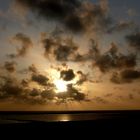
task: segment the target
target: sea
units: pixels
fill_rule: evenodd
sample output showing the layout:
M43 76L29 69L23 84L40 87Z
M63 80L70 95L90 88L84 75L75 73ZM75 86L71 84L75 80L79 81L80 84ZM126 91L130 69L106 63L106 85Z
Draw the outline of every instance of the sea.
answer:
M35 122L66 122L83 121L100 121L105 120L103 121L112 120L140 120L140 110L115 110L103 111L99 110L101 111L1 111L0 114L0 124L26 123Z

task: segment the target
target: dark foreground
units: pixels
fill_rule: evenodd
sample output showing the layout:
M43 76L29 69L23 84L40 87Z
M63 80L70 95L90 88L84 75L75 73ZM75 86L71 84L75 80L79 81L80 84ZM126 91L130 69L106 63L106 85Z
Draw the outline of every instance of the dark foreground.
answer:
M139 133L140 135L140 111L89 111L83 112L79 111L77 112L0 112L0 125L1 133L5 132L9 133L10 132L13 134L17 135L17 133L23 135L27 134L31 134L35 135L40 133L41 131L41 135L49 135L53 133L54 135L58 134L63 136L65 133L68 137L74 134L78 134L79 136L83 136L84 134L88 132L88 135L93 135L93 136L97 135L100 137L104 133L107 135L111 135L113 134L115 138L121 134L127 136L131 135L133 137L137 136L140 138Z

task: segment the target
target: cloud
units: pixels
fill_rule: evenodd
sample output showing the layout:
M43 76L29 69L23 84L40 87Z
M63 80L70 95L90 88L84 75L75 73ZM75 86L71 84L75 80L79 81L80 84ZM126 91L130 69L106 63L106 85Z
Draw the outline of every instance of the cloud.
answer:
M0 86L0 100L7 100L12 102L16 102L34 104L46 104L51 102L51 103L55 102L56 103L67 103L70 101L86 101L86 94L77 89L76 84L80 87L83 83L87 81L87 75L82 72L83 71L78 71L75 73L73 69L69 69L67 64L66 63L62 63L62 64L58 71L60 73L60 77L58 78L63 79L63 80L68 82L76 78L77 78L77 83L67 85L67 90L66 92L62 92L56 93L56 87L54 83L50 79L51 75L46 76L39 72L38 69L35 64L30 65L27 69L23 69L30 78L24 78L21 76L20 78L15 75L12 77L14 75L10 75L0 76ZM16 63L13 61L10 62L6 61L4 67L5 69L10 72L14 72ZM35 88L34 82L37 84ZM73 47L73 43L70 41L72 45ZM32 73L27 73L29 72L31 72ZM24 73L19 73L22 74Z
M88 81L88 75L85 74L81 71L77 71L78 81L76 83L77 85L81 85L85 82Z
M52 102L59 103L67 103L70 101L86 101L86 94L81 92L80 90L75 87L75 84L68 84L67 87L67 91L65 92L56 93L56 87L54 83L50 80L49 75L47 77L38 71L38 69L34 63L27 68L29 69L25 69L26 73L31 78L27 79L22 77L18 78L16 74L14 79L12 76L14 75L6 76L0 76L1 81L0 86L0 100L7 100L12 102L16 102L32 104L41 104L54 103ZM87 75L86 75L81 71L77 71L77 73L75 73L72 69L68 69L68 65L66 63L62 63L62 64L58 71L60 72L60 76L59 78L64 80L65 81L70 81L74 79L74 78L78 78L76 84L81 85L85 82L87 81ZM14 72L16 63L14 62L5 62L4 68L10 72ZM38 86L34 87L34 84L31 82L35 82ZM71 43L73 47L73 44L70 40L69 45ZM27 72L32 72L30 73Z
M85 27L83 23L82 24L82 19L80 18L78 14L74 13L70 15L68 15L68 18L67 16L64 22L64 24L66 27L67 28L71 31L76 32L80 32L85 30Z
M111 28L108 29L108 33L119 32L124 31L129 29L133 29L137 26L132 22L121 21L117 23L116 23L109 27Z
M89 29L93 31L106 32L109 27L112 23L112 19L108 16L108 7L107 0L100 0L100 3L98 4L94 4L90 2L86 2L84 3L83 1L82 9L81 7L82 11L80 14L82 15L82 20L80 20L84 23L84 27L89 31L88 29Z
M45 48L45 54L44 52L45 57L50 58L51 55L54 59L55 57L55 60L60 61L69 61L73 59L73 55L75 57L76 54L78 50L78 45L74 43L72 39L68 39L70 38L64 40L64 39L61 38L57 39L57 37L54 37L50 38L46 38L42 40L43 48Z
M6 61L4 65L4 67L8 72L12 73L16 71L16 64L17 66L16 62L13 61L11 62Z
M33 45L32 41L29 37L22 33L17 33L12 39L13 42L17 42L18 43L19 42L21 46L21 48L17 48L17 54L10 54L9 57L13 58L16 57L20 57L18 56L24 57L27 53L30 47L33 47Z
M0 85L0 91L1 95L0 93L0 99L2 99L15 98L21 95L23 91L23 89L18 83L17 85L17 81L14 79L13 79L5 77L4 79L6 80L3 82L6 82L2 85ZM13 81L14 80L14 83Z
M129 80L133 79L131 80L140 78L140 72L135 70L125 70L121 72L121 76L122 78L127 80L128 78L128 80L131 79Z
M140 32L136 32L138 33L133 33L126 36L126 40L128 43L130 47L132 47L137 50L140 51Z
M43 98L47 98L49 100L54 100L56 96L55 92L53 92L55 91L51 89L49 90L45 90L41 92L42 99Z
M103 98L101 97L97 97L97 96L93 98L93 101L97 101L95 102L105 104L109 102L107 101Z
M66 81L71 81L75 76L75 75L72 69L67 69L69 70L62 70L60 73L60 78L61 78Z
M45 76L41 74L32 74L31 80L38 83L39 84L45 86L48 84L48 80L50 80Z
M89 55L88 53L89 57L90 58L95 59L99 57L100 56L100 52L99 47L97 43L94 39L90 39L90 44Z
M72 39L68 39L64 40L61 38L60 37L58 41L56 38L51 39L50 37L48 40L48 44L46 41L45 44L42 46L45 47L45 55L46 53L48 58L48 55L52 55L53 58L55 58L55 60L64 62L68 61L77 62L92 62L94 67L96 67L95 66L99 68L101 72L106 73L104 72L108 72L111 70L115 69L134 68L137 64L137 55L133 53L124 54L120 52L119 51L118 47L113 41L110 45L110 48L105 52L101 53L101 51L97 42L93 39L90 40L90 44L88 47L88 52L84 54L80 54L78 50L78 45L74 43Z
M11 59L13 59L17 57L17 55L15 54L7 54L6 56Z
M75 85L81 86L83 83L87 82L91 82L93 81L89 80L89 75L87 72L86 74L79 70L78 72L77 70L77 72L72 69L69 69L67 64L66 63L62 63L62 65L60 66L56 66L58 67L51 66L51 68L57 70L59 73L60 71L60 78L66 81L70 81L74 79L75 83L76 81Z
M39 0L35 0L34 2L31 0L27 1L29 0L17 0L15 1L25 7L27 7L33 11L38 15L42 17L47 20L49 19L50 20L57 20L63 23L65 22L66 16L67 18L70 14L75 13L76 10L81 4L79 0L56 0L58 1L52 0L45 0L41 1Z
M64 102L67 103L67 101L85 101L86 99L86 95L84 93L80 92L74 87L73 88L73 84L68 84L67 87L67 91L65 92L61 92L58 94L55 93L54 90L44 90L41 94L42 98L46 98L50 100L52 100L57 99L57 103L61 102L64 103Z
M0 84L0 100L5 100L3 101L7 100L12 102L16 102L32 104L47 104L48 102L53 100L55 98L51 98L49 97L53 95L52 93L54 92L50 92L50 91L46 86L46 90L42 90L37 88L33 88L29 87L29 83L28 84L26 83L27 81L23 79L22 78L22 82L19 82L18 80L11 77L3 77L3 84ZM25 86L24 84L20 84L23 83L23 80L28 86ZM50 95L47 94L50 93Z
M105 52L101 52L101 50L97 42L93 39L91 39L90 42L88 53L82 54L82 55L78 53L78 50L73 56L73 62L91 62L93 67L98 67L100 71L104 73L113 70L117 70L127 68L134 68L137 64L137 55L133 53L129 53L127 54L119 52L118 46L113 42L110 44L110 48Z
M35 65L36 64L31 64L33 65L30 65L28 69L30 72L37 73L38 71Z
M90 45L87 47L89 48L88 53L82 54L81 54L77 52L75 52L77 53L73 55L73 60L71 61L77 62L81 62L92 61L90 60L94 61L98 58L100 57L100 50L98 44L94 39L90 39Z
M11 5L9 7L9 12L11 12L12 13L14 17L21 19L23 21L24 21L27 14L28 8L24 6L24 7L18 2L16 2L12 1Z
M131 69L126 69L120 72L114 72L112 75L111 80L110 78L111 82L118 84L125 83L127 83L134 82L132 81L140 78L140 71L135 70Z
M45 51L44 55L46 56L50 55L48 54L51 53L52 48L53 48L56 43L55 43L54 39L50 38L46 38L42 40L43 47L45 50Z
M43 46L45 49L45 54L46 56L46 53L48 58L50 54L55 60L64 62L68 61L77 62L83 63L81 62L91 62L93 65L93 67L98 67L100 71L104 73L113 70L121 70L129 68L134 68L137 64L137 55L133 53L129 53L127 54L119 52L118 46L113 42L110 44L110 48L105 52L102 53L100 48L99 47L98 42L97 42L93 39L90 40L90 46L88 46L88 52L84 54L80 54L78 50L79 47L78 46L72 39L68 39L64 40L60 37L59 39L58 39L54 37L46 39L45 44L43 44ZM82 75L80 75L83 79L80 81L84 81L86 77L86 76Z
M30 64L32 65L28 66L28 68L24 68L24 69L18 71L19 74L28 74L33 73L31 74L35 73L33 74L38 74L39 72L35 64Z
M111 48L106 52L105 53L98 56L95 61L95 66L100 67L98 68L102 71L100 72L108 72L109 70L116 69L128 68L132 68L136 66L136 55L134 54L130 54L126 55L121 53L118 53L118 48L116 44L112 43L111 46Z
M100 0L100 3L96 4L93 4L93 3L89 1L71 0L56 0L58 1L52 0L41 0L43 1L38 0L34 0L34 2L31 0L15 0L15 2L27 8L40 17L42 17L46 20L48 21L48 20L52 21L54 20L58 22L70 31L75 32L80 32L85 31L89 29L89 27L94 30L105 30L111 22L111 20L108 16L107 14L109 10L108 5L108 1L106 0Z
M74 54L76 50L77 52L77 47L70 46L64 45L60 45L54 52L54 54L56 58L56 60L61 61L68 61L69 60L69 56L73 54L73 52Z
M46 83L49 85L45 86L44 81L38 80L37 79L38 84L43 84L44 88L30 87L30 80L23 79L20 81L12 77L8 77L6 76L4 77L0 77L3 81L4 82L0 83L0 100L7 100L12 102L16 102L32 104L46 104L51 103L55 101L57 103L68 103L68 101L86 101L86 95L74 87L73 84L71 84L67 85L67 91L65 92L60 92L59 94L55 92L55 85L52 84L54 83Z
M21 84L23 87L28 87L30 82L28 79L22 79Z
M33 97L39 96L41 91L38 89L34 88L30 91L29 95Z
M75 88L74 88L72 84L68 84L70 85L67 85L68 91L67 92L69 97L73 99L73 100L80 101L85 100L86 95L85 94L80 92Z
M111 77L110 80L112 82L116 84L120 84L122 81L120 76L118 72L114 72Z

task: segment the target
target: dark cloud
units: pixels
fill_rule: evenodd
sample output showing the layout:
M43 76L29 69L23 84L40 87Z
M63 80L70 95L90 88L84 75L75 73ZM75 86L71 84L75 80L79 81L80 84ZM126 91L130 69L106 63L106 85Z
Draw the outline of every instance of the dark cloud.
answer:
M99 68L101 72L107 72L114 69L115 69L134 68L137 64L137 55L133 53L124 54L120 52L119 51L118 46L113 42L109 45L111 46L109 50L103 53L101 53L101 50L97 42L93 39L90 40L90 44L88 47L88 53L82 54L81 55L78 51L78 46L74 44L74 42L72 42L73 44L72 45L69 43L66 45L62 47L61 44L54 52L55 58L57 58L56 60L60 61L64 61L81 62L92 62L94 67L96 67L95 66ZM68 46L70 47L67 47ZM62 48L59 48L60 47Z
M74 54L72 61L75 62L84 62L90 59L89 58L87 55L82 55L78 53L75 55Z
M95 59L99 57L100 56L100 52L99 47L97 43L94 39L90 39L90 45L89 54L88 54L90 58L91 56L92 60L94 58Z
M68 61L69 60L69 56L73 54L74 52L75 54L75 50L76 52L78 48L76 47L64 45L60 45L54 52L54 54L56 58L56 60L61 61Z
M132 47L137 50L140 51L140 32L136 32L138 33L133 33L129 35L126 36L126 39L129 44L130 47Z
M61 23L65 24L65 19L70 16L70 15L75 13L77 8L80 7L81 3L79 0L56 0L58 1L52 0L42 0L44 1L38 0L33 0L35 1L29 0L16 0L16 2L22 5L31 9L32 11L45 19L54 20L60 21Z
M71 81L75 76L75 75L72 69L67 69L69 70L62 70L60 73L60 78L61 78L66 81Z
M51 56L55 58L55 60L60 61L71 61L69 60L74 59L72 58L73 54L75 56L78 49L77 43L76 45L72 39L65 39L65 40L61 38L57 39L57 37L53 37L51 38L47 38L42 40L43 46L45 49L45 53L44 53L46 57L50 57Z
M66 27L72 31L76 32L80 32L85 30L86 29L83 23L82 24L82 19L76 14L74 13L70 15L66 18L64 23Z
M64 32L61 28L60 26L56 26L52 32L51 33L52 36L57 37L58 37L64 33Z
M99 68L102 72L106 72L112 69L117 69L128 68L132 68L136 66L136 55L134 54L130 54L126 55L119 53L118 52L118 48L113 42L111 45L111 48L105 53L96 58L95 63L95 65L99 67Z
M3 81L0 85L0 100L8 100L14 102L26 103L33 104L46 104L51 102L54 101L57 103L66 103L69 101L86 101L86 95L74 87L73 84L71 84L67 85L67 91L65 92L60 92L59 94L55 92L55 85L52 84L54 83L48 83L48 86L45 86L43 90L41 89L35 88L31 88L29 85L30 81L25 79L22 79L21 82L11 77L0 77ZM40 82L41 81L37 82L40 83ZM44 83L43 84L44 86Z
M51 100L55 99L56 95L57 96L54 91L55 90L50 89L49 90L45 90L41 92L42 99L43 98L47 98L45 99Z
M63 102L67 103L68 100L73 101L85 101L86 99L86 95L83 93L79 91L74 87L73 88L73 84L68 84L67 87L67 91L65 92L61 92L58 94L55 93L54 90L45 90L42 92L41 93L42 98L46 98L50 100L54 100L55 98L59 99L57 100L58 104L60 102L65 103Z
M69 92L74 99L75 100L82 101L80 100L85 100L85 94L80 92L75 88L71 85L73 84L69 84L68 87L68 94Z
M43 46L45 49L45 56L48 56L49 54L49 52L50 54L52 49L56 43L54 40L55 39L49 38L44 39L42 40Z
M77 71L78 81L75 83L78 85L80 85L89 80L88 79L87 77L89 77L81 71Z
M74 32L79 32L87 30L90 26L92 30L106 30L110 24L111 23L111 19L109 18L107 14L108 10L108 5L106 0L102 1L98 4L94 4L89 1L71 0L56 0L58 1L52 0L15 0L17 3L25 7L27 7L40 17L42 17L47 20L53 20L57 21L63 25L67 29Z
M67 84L67 89L68 91L67 92L63 92L57 95L58 98L67 99L71 98L69 99L73 100L78 101L86 100L86 95L83 93L82 93L79 91L74 87L72 86L74 85L70 84L68 86Z
M134 70L125 70L121 72L121 76L122 78L127 80L128 78L128 80L132 80L140 78L140 71Z
M73 55L73 61L76 62L82 62L94 60L94 61L98 58L99 58L101 54L100 55L100 50L98 44L94 39L90 39L90 43L88 47L89 47L88 50L89 48L88 53L84 54L82 54L82 55L77 52L75 53L77 54Z
M45 86L48 84L48 80L50 80L45 76L41 74L32 74L31 80L38 83L39 84Z
M131 69L128 69L124 70L120 72L115 72L112 74L111 81L114 83L120 84L123 83L128 83L132 82L132 81L140 78L140 72L136 70Z
M86 74L81 71L74 72L74 70L72 69L68 69L68 65L65 63L61 63L63 64L59 67L60 66L57 67L51 66L51 68L56 69L59 73L60 71L60 78L61 78L66 81L70 81L74 79L76 80L76 83L75 84L80 86L81 85L85 82L92 82L90 81L88 76L90 75L88 74Z
M30 91L29 96L35 97L40 95L41 91L38 89L34 88Z
M53 42L44 45L46 49L45 50L45 54L53 55L54 59L58 61L65 61L80 62L84 62L88 61L93 62L93 66L95 66L99 68L101 72L107 72L114 69L115 69L134 68L137 64L137 55L132 53L126 54L120 53L117 45L113 42L112 42L110 46L111 46L109 50L103 53L101 53L101 51L99 47L97 42L93 39L90 40L90 43L88 53L82 54L81 55L78 51L78 45L74 43L72 39L66 39L64 42L64 40L59 38L59 41L56 41L55 37L54 39L49 39L50 41L48 42Z
M56 0L58 1L52 0L33 0L35 1L31 0L15 0L19 3L21 3L21 4L30 8L36 12L40 15L45 17L46 18L64 19L69 13L73 13L74 10L80 6L80 1L78 0Z
M4 81L5 83L1 85L0 86L0 90L1 94L0 95L0 99L2 99L15 98L21 95L23 91L23 88L19 85L15 82L17 81L12 81L15 79L11 79L6 77L4 79L6 80Z
M136 63L137 59L135 54L130 54L126 55L120 54L117 61L117 66L120 68L132 68L136 66L137 65L137 61Z
M20 56L24 57L27 53L29 49L29 48L33 46L33 44L30 38L24 34L22 33L18 33L13 37L13 41L17 41L17 42L21 43L21 48L17 48L17 54L11 54L8 56L12 58Z
M4 67L7 71L13 73L11 72L15 72L16 68L16 62L12 62L14 61L10 62L6 61L4 65Z
M31 64L33 65L29 66L28 70L31 72L35 73L39 72L38 71L36 67L35 64Z

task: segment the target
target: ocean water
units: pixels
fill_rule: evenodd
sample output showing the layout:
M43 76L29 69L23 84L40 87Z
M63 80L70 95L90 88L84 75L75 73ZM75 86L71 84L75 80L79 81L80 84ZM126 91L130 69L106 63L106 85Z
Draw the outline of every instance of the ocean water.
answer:
M140 120L140 111L136 110L138 111L77 111L59 112L61 111L55 112L40 112L42 111L36 112L0 112L0 124L18 123L22 123L37 122L62 122L79 121L88 121L113 120Z

